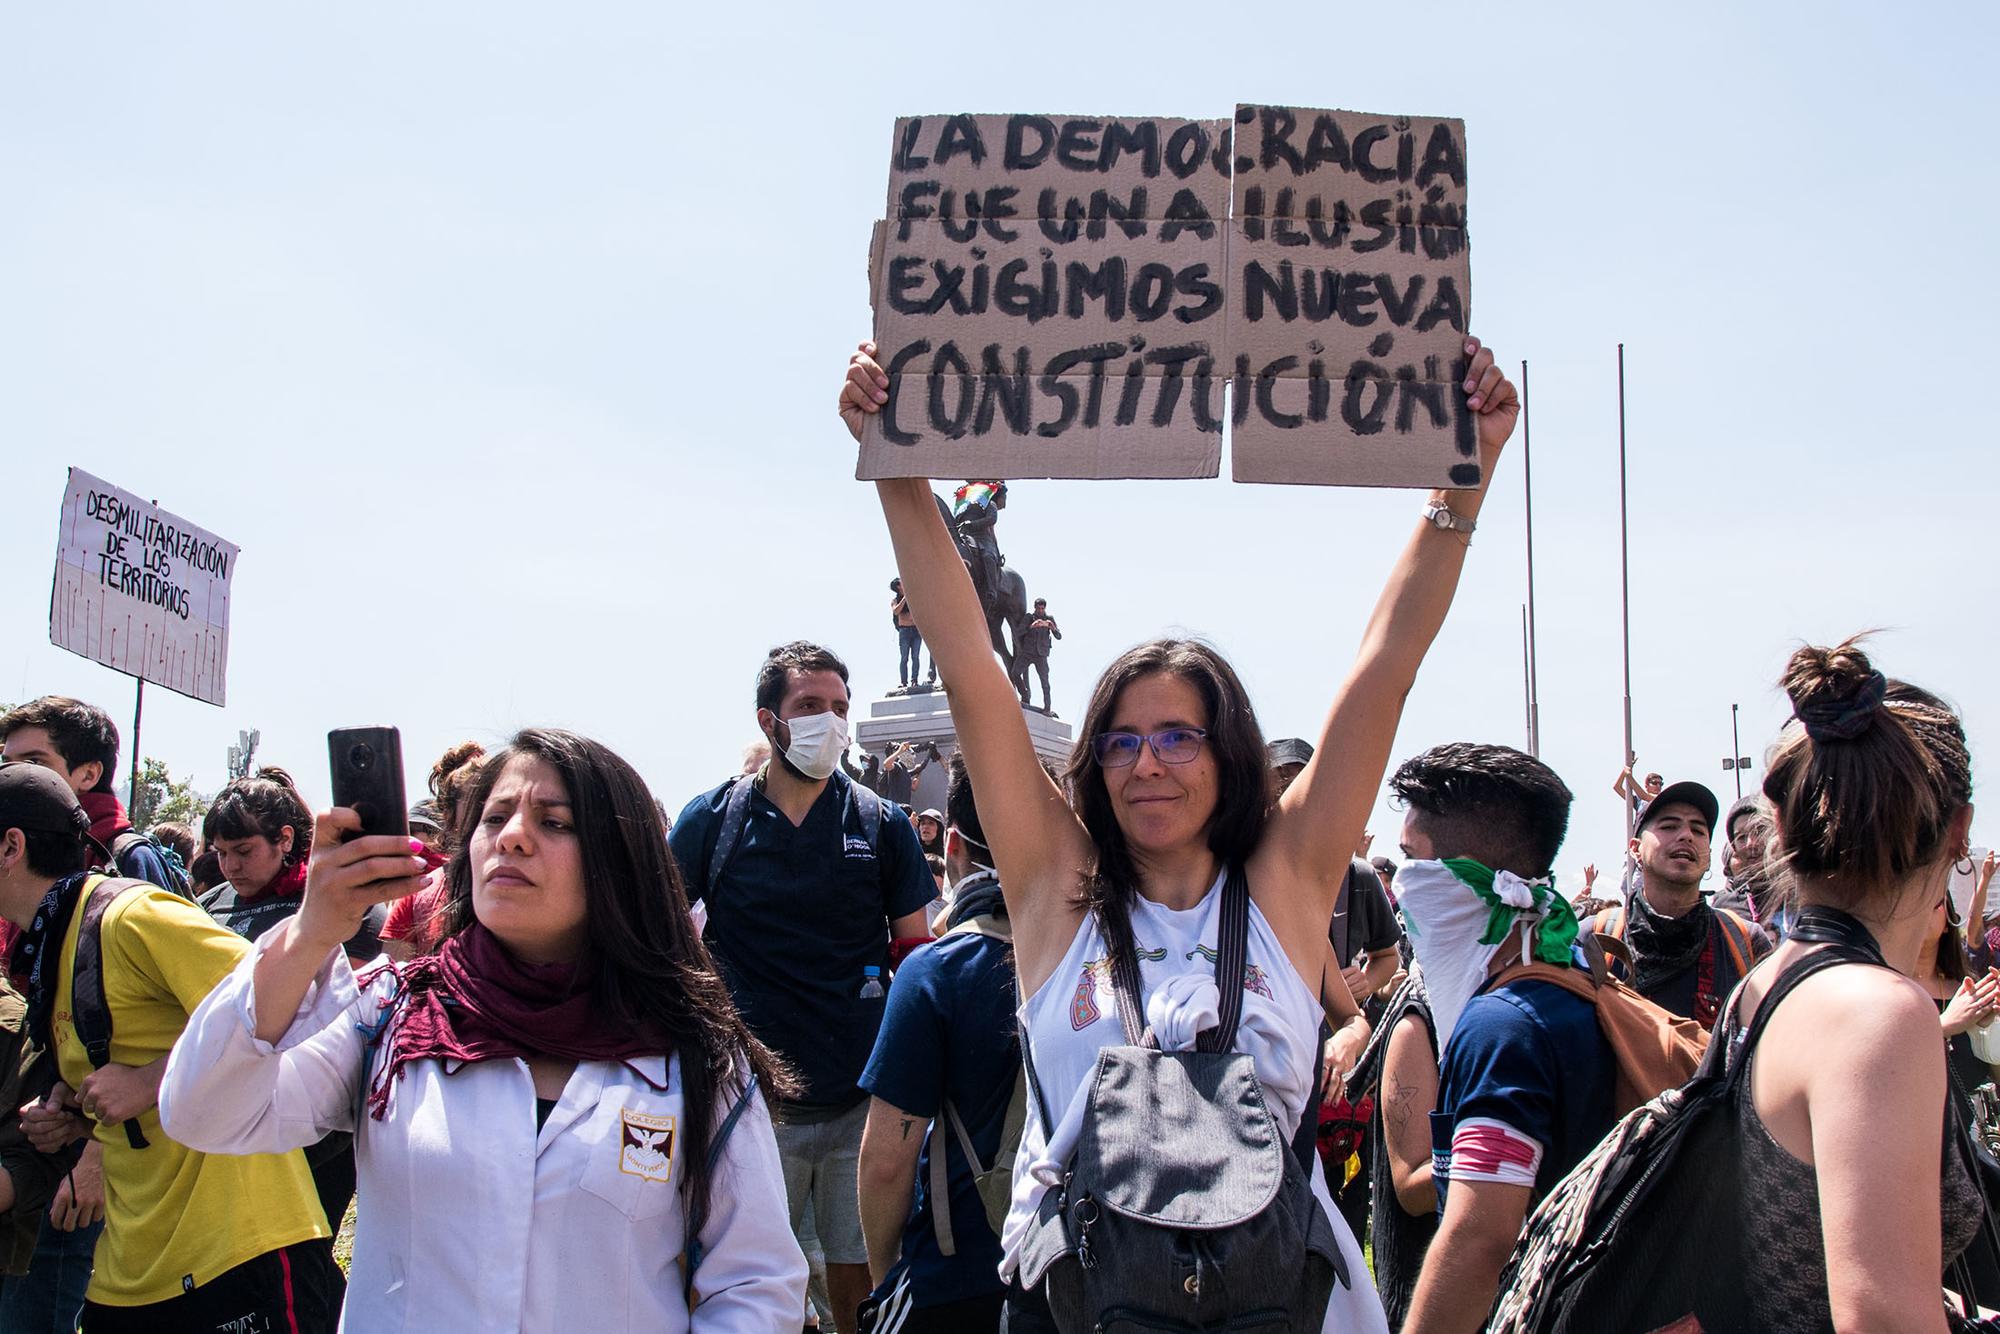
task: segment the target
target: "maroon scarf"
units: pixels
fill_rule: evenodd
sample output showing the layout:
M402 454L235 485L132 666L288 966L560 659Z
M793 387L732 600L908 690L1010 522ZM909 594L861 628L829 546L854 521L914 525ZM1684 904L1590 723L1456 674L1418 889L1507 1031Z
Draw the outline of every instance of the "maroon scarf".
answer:
M297 861L284 865L276 876L255 894L238 892L237 897L240 902L253 902L273 897L288 898L300 898L304 892L307 874L307 858L301 856Z
M101 791L89 791L78 796L78 803L91 820L89 836L108 850L118 835L133 828L120 801L114 793ZM115 864L105 868L116 875Z
M538 1055L576 1061L618 1061L659 1089L665 1089L631 1064L634 1059L670 1054L673 1045L646 1026L613 1025L600 1019L591 996L589 969L569 964L533 965L519 960L476 921L431 953L402 965L398 999L402 1003L387 1040L388 1053L370 1087L369 1107L376 1120L385 1116L391 1086L410 1062L429 1058L444 1061L448 1075L464 1063Z

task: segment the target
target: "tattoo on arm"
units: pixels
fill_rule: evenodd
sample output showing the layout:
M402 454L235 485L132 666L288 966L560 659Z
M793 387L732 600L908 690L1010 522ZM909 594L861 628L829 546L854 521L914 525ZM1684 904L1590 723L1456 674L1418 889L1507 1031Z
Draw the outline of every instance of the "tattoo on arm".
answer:
M1393 1131L1400 1136L1407 1124L1418 1091L1415 1086L1403 1084L1391 1078L1389 1082L1389 1094L1384 1107L1385 1119Z
M901 1139L906 1142L910 1134L913 1127L916 1123L915 1118L905 1117L900 1119Z

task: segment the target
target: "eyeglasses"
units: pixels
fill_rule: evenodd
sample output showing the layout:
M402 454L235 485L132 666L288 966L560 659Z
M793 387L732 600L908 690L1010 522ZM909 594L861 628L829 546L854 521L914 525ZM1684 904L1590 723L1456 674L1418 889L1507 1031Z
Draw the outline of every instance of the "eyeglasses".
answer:
M1143 745L1150 745L1157 759L1166 764L1182 764L1194 760L1208 735L1202 728L1173 728L1147 734L1113 731L1100 732L1091 738L1091 746L1097 762L1104 768L1127 767L1137 763Z

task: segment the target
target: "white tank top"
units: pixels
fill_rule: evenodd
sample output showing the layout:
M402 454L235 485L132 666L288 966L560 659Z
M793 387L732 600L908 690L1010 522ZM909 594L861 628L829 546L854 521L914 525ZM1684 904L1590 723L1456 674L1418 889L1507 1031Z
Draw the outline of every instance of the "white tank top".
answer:
M1031 1044L1040 1094L1059 1130L1080 1113L1086 1085L1101 1048L1126 1042L1109 978L1108 951L1094 915L1086 915L1055 973L1017 1011ZM1243 1007L1234 1049L1252 1057L1271 1112L1287 1139L1297 1131L1318 1070L1321 1009L1314 987L1302 980L1255 901L1250 902ZM1195 907L1178 911L1135 895L1132 901L1132 927L1142 975L1140 1006L1169 978L1188 973L1215 974L1223 871ZM1324 1331L1386 1330L1386 1322L1360 1249L1330 1199L1317 1164L1310 1174L1315 1194L1330 1218L1354 1288L1335 1288ZM1016 1164L1012 1201L1002 1232L1002 1276L1013 1278L1022 1239L1046 1189L1027 1169L1047 1153L1047 1131L1038 1112L1028 1118Z

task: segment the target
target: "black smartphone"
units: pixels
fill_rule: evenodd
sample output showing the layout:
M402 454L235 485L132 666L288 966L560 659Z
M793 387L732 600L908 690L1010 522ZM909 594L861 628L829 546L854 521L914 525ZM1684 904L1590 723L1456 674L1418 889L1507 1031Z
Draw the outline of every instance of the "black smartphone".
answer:
M363 826L356 835L395 835L409 837L400 734L396 727L355 727L334 729L328 735L333 805L357 810Z

